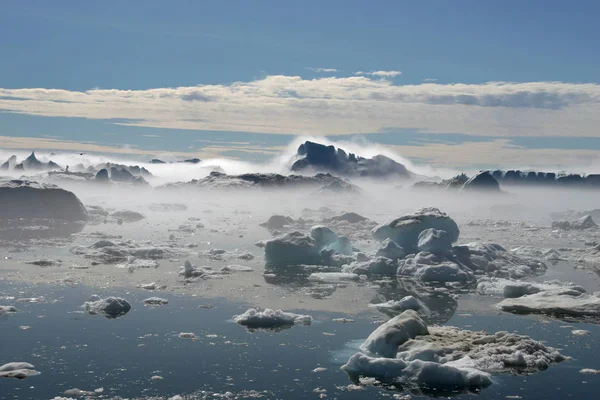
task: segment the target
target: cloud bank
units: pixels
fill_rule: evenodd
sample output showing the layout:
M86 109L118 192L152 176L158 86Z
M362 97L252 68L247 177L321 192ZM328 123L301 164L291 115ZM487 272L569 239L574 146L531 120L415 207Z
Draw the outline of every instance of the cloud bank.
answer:
M105 120L121 125L163 128L311 135L365 134L396 129L414 129L429 133L459 133L482 136L578 136L597 137L600 124L600 85L590 83L578 84L558 82L529 82L525 83L491 82L480 84L448 84L426 83L415 85L396 85L374 72L367 76L307 78L296 76L275 75L248 82L236 82L225 85L200 85L188 87L158 88L143 90L93 89L85 91L37 88L17 89L0 89L0 111L39 116L81 118Z

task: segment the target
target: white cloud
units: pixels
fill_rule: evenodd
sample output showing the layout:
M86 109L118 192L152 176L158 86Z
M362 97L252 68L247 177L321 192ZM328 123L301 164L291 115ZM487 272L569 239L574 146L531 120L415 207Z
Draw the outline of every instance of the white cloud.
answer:
M398 128L416 129L432 133L458 133L495 136L582 136L597 137L600 124L600 85L553 82L531 82L525 83L491 82L480 84L448 84L426 83L415 85L395 85L390 81L361 76L306 79L296 76L279 75L248 82L237 82L227 85L208 85L140 90L95 89L82 92L57 89L0 89L0 111L41 116L101 119L124 125L165 128L204 130L242 131L266 133L327 135L338 134L369 133Z
M392 78L400 75L403 73L400 71L376 71L368 72L362 71L358 71L354 73L356 74L354 75L365 75L378 77L387 78Z
M324 73L333 73L338 72L338 69L334 68L319 68L307 67L307 69L313 71L313 72Z

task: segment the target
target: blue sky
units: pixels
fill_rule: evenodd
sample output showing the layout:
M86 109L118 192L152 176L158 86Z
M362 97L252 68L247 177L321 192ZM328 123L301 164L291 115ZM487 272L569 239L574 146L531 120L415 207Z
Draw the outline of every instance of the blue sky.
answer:
M193 138L280 146L299 133L341 137L358 133L383 144L420 146L430 142L458 143L505 140L524 149L600 150L597 127L600 98L599 3L595 1L303 1L163 1L92 2L60 1L0 2L0 136L27 137L52 137L73 141L95 141L112 146L131 145L146 148L172 146L172 151L193 150ZM141 135L162 135L159 146ZM93 89L107 90L82 99L79 95ZM136 91L134 104L126 92L113 93L112 89ZM492 86L486 82L511 82L512 86ZM369 74L378 71L398 71L394 74ZM22 90L33 88L44 89L35 93ZM351 85L352 96L345 96Z

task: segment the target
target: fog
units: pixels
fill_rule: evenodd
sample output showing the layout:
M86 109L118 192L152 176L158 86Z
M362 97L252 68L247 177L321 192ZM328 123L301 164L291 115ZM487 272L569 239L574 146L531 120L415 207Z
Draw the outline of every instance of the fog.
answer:
M458 186L438 182L462 172L419 166L374 144L324 142L368 158L381 153L406 166L411 173L407 176L313 176L320 168L302 169L303 177L289 177L298 146L311 138L304 137L290 144L280 155L262 164L216 157L196 163L165 157L166 164L149 163L149 158L58 152L35 152L40 163L54 162L70 171L3 170L0 191L0 269L9 289L0 290L0 315L15 304L39 304L40 308L25 315L42 315L57 304L68 307L57 313L79 321L87 346L98 349L88 335L89 318L102 315L116 324L99 326L98 332L111 332L127 320L138 324L119 331L119 340L148 338L146 332L160 332L161 346L143 348L150 361L187 338L193 347L206 334L214 344L213 330L225 326L224 338L235 337L236 322L251 330L268 330L271 336L262 349L243 336L244 352L254 359L264 351L277 353L281 334L291 347L298 341L289 337L287 331L320 329L310 345L321 346L309 370L325 364L338 373L342 363L348 376L333 375L335 385L369 385L351 375L371 376L370 363L393 360L396 348L385 345L382 353L374 343L390 343L373 324L397 324L397 317L419 327L414 343L428 350L426 326L447 342L440 342L441 352L456 352L455 343L479 340L478 350L456 356L471 363L446 365L442 358L431 361L431 368L455 368L458 375L475 370L483 383L479 390L495 383L487 374L533 374L566 360L554 347L541 348L544 331L537 330L539 314L551 321L567 316L590 331L600 322L600 301L597 295L600 266L598 231L600 190L585 186L501 182L490 188ZM512 330L524 321L532 321L524 335L507 340L527 343L518 369L512 366L513 347L501 356L486 334L467 330ZM214 362L230 369L250 362L222 353L231 339L215 347ZM136 173L117 180L113 171L103 180L95 175L107 163L119 164ZM294 357L278 362L294 371L294 379L305 370L293 363L310 346L293 347ZM175 366L158 366L149 361L147 375L170 368L172 383L184 372ZM512 310L526 310L532 320L506 320ZM53 382L39 385L46 399L59 393ZM35 321L43 329L46 318L19 324L25 332ZM34 367L45 375L50 367L40 358ZM211 324L199 312L215 306ZM76 358L65 356L63 370L74 368ZM347 346L363 339L371 351ZM505 367L496 370L489 365L504 356ZM193 350L178 356L177 363L188 362ZM345 358L332 363L329 353L338 351ZM427 393L410 375L408 379L419 393ZM129 362L118 355L106 356L109 361ZM459 379L453 397L466 390ZM459 320L465 329L444 327ZM441 373L430 378L434 384L445 379ZM25 151L16 153L19 162L31 154ZM559 336L561 327L543 325ZM435 184L415 187L418 180ZM14 153L2 151L0 161ZM27 179L32 182L7 181L11 178ZM275 177L261 173L277 173L288 177ZM126 392L110 389L116 397ZM198 322L195 333L188 326ZM48 287L46 297L37 294ZM235 175L259 173L245 178ZM549 346L561 345L551 339Z

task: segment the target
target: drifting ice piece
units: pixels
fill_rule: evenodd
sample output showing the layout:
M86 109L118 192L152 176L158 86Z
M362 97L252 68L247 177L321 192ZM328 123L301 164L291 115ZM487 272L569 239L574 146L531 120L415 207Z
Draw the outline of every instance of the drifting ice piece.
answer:
M126 314L130 311L131 307L130 303L126 300L122 298L112 297L108 297L103 299L96 295L92 295L89 300L82 305L88 313L92 315L103 315L107 318L112 319L120 317Z

